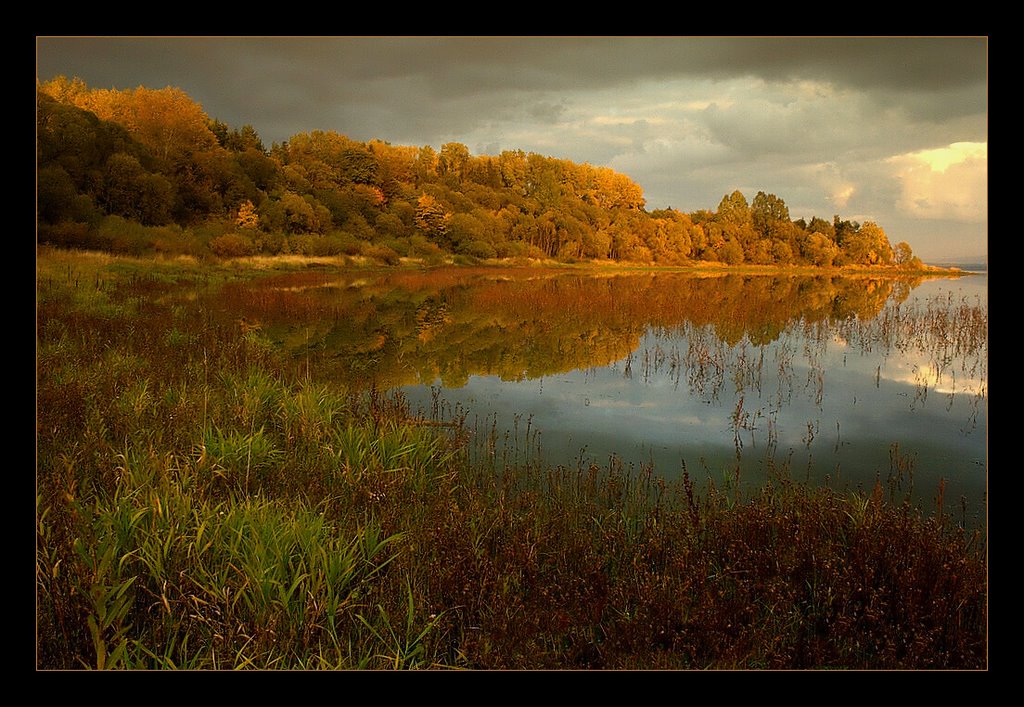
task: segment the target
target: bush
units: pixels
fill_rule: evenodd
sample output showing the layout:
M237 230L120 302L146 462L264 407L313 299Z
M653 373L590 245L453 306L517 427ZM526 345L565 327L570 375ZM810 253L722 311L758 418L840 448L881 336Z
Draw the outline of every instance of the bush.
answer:
M521 241L506 241L498 245L497 250L498 257L505 258L524 258L528 257L529 249L529 245Z
M396 265L400 263L400 256L396 251L385 245L371 245L364 248L364 255L371 258L382 261L388 265Z
M323 236L314 236L311 234L297 234L289 236L286 240L287 246L286 251L293 254L311 256L317 254L318 246L321 251L327 247L323 244L317 244L318 240L323 241Z
M179 226L173 225L171 226L159 226L147 228L149 238L155 251L162 254L173 255L185 254L190 255L201 255L204 249L191 231L183 231Z
M63 221L54 225L40 223L37 232L37 239L40 244L49 244L67 248L90 248L89 224L70 221Z
M273 233L257 232L253 238L257 252L270 255L277 255L286 252L285 247L287 240L281 233Z
M115 253L135 255L139 255L152 248L152 241L147 232L147 228L138 222L131 221L119 216L107 216L100 223L96 233L96 244L99 248Z
M329 234L328 238L332 245L332 255L344 254L350 256L360 254L365 242L360 239L348 231L334 231Z
M256 250L255 245L251 239L245 236L235 233L230 233L212 239L209 243L209 248L215 255L226 258L233 257L239 257L253 255Z
M418 234L409 238L410 244L409 255L413 257L421 257L427 259L442 258L444 254L442 249L422 235Z
M192 228L196 237L202 242L206 243L215 238L230 233L234 232L235 226L231 223L223 220L211 219L198 224Z
M462 252L473 257L481 259L489 259L498 257L495 249L491 244L481 240L475 240L463 247Z
M387 247L396 252L399 256L406 257L410 255L411 248L409 239L403 237L401 238L388 238L379 242L378 245Z

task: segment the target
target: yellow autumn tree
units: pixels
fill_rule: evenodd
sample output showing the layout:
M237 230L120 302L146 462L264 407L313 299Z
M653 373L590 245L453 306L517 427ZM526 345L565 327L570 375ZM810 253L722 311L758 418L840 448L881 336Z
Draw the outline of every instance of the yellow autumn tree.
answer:
M154 156L166 161L175 161L185 155L215 148L218 144L215 134L210 130L210 120L200 105L179 88L150 89L143 87L128 90L108 89L87 90L81 80L56 79L41 86L41 90L56 93L55 98L92 112L102 119L113 121L123 126L137 139L148 147Z
M236 223L240 228L247 229L254 229L258 228L259 222L259 218L257 210L253 203L249 200L245 200L239 207Z
M61 103L69 105L77 105L80 96L89 92L88 86L82 79L75 77L71 78L61 75L49 81L36 83L39 91L48 95Z
M591 193L593 200L599 207L607 209L622 208L638 210L643 208L645 204L642 188L627 176L606 167L598 167L593 169L593 189Z
M429 194L424 193L418 198L414 223L432 240L445 242L449 229L450 215L441 202Z
M864 223L857 231L845 240L842 247L852 264L865 265L887 265L893 263L893 251L885 231L873 221Z

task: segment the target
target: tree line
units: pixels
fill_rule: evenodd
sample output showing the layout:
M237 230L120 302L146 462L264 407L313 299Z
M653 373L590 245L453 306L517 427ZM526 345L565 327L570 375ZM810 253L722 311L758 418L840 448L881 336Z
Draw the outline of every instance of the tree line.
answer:
M232 127L208 114L180 88L92 89L79 79L61 77L37 84L37 241L41 243L133 253L159 252L230 257L257 254L362 255L393 264L408 256L429 261L523 257L563 260L610 260L671 265L709 262L819 266L921 266L906 242L893 246L880 225L833 218L792 219L783 198L760 191L750 202L739 190L724 196L715 211L647 210L641 186L612 169L511 149L496 155L473 155L465 145L453 141L440 146L397 146L381 140L356 141L334 131L303 132L267 149L253 126Z

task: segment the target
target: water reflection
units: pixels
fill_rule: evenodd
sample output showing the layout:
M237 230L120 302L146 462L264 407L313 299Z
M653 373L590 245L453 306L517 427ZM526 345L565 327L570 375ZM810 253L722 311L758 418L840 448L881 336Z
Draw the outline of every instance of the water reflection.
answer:
M870 485L909 463L918 489L935 489L941 476L947 480L947 493L969 498L975 511L983 508L987 452L987 276L923 282L864 277L723 275L714 277L662 272L605 275L532 270L453 269L428 272L389 272L378 275L307 273L275 277L226 289L219 304L261 320L263 333L319 378L329 378L350 387L399 388L423 414L465 416L498 455L499 437L518 454L541 455L555 465L606 461L613 454L633 464L652 463L663 473L703 469L712 479L739 473L743 480L758 484L773 464L830 483Z
M299 357L323 355L316 365L348 385L375 385L382 388L440 380L445 387L464 386L472 375L496 375L505 380L521 380L609 364L632 354L647 331L674 330L685 323L725 345L765 344L776 340L791 323L874 317L889 298L906 298L908 283L871 278L738 276L698 277L673 273L598 275L532 270L452 269L429 272L391 272L376 277L350 274L304 273L272 277L257 283L230 285L220 302L259 320L274 341Z

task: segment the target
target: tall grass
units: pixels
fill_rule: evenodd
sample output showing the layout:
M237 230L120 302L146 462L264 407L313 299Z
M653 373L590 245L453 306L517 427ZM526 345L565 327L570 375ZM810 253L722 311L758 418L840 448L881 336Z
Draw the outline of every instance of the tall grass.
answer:
M45 669L747 668L984 668L987 664L987 583L985 542L939 512L925 516L907 500L905 468L896 449L891 479L857 495L800 485L781 467L763 489L697 488L688 475L674 483L619 463L548 468L516 440L479 438L490 450L473 448L463 419L425 420L412 417L400 396L344 388L285 358L265 333L201 305L231 274L189 262L156 264L59 256L40 260L37 315L37 428L36 577L37 667Z
M37 578L46 589L40 619L49 617L53 633L40 636L41 658L52 655L53 667L157 667L224 668L292 666L312 655L329 656L340 667L357 667L361 656L372 656L376 644L359 630L364 599L392 560L401 536L383 536L372 518L353 528L341 528L315 509L254 495L223 503L202 498L195 469L177 468L149 455L132 455L131 460L123 457L113 495L71 503L72 513L79 517L72 543L75 554L70 564L43 557L37 564ZM44 515L40 520L40 542L52 542L53 532ZM75 616L76 625L68 626L68 616ZM88 635L77 624L83 617Z

